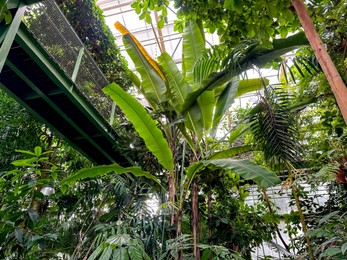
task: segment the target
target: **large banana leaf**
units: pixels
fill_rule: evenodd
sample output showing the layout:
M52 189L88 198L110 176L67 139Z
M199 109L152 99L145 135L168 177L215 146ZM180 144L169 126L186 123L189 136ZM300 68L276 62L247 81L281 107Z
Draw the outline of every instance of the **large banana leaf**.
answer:
M187 81L194 90L199 86L195 83L194 78L194 74L193 70L196 62L202 55L205 48L205 42L203 34L196 21L190 19L187 23L184 29L183 38L182 61L182 72L185 76Z
M169 90L168 92L172 95L170 102L175 109L180 112L182 111L182 104L184 103L187 96L192 90L190 86L186 81L177 67L171 56L164 52L161 56L158 57L159 64L162 66L168 84ZM197 106L192 106L189 110L184 113L183 116L185 120L185 125L200 139L203 133L202 126L202 116Z
M213 90L211 91L207 91L203 93L200 96L197 101L198 101L199 106L201 114L202 124L205 131L207 131L210 129L212 122L213 114L215 103L215 91Z
M217 168L227 170L231 170L243 178L247 180L252 180L262 188L267 188L274 185L282 183L281 181L275 173L271 171L248 160L222 159L212 160L200 161L192 164L187 170L187 177L185 185L185 188L188 188L195 176L208 166L212 165Z
M260 46L255 48L251 48L249 52L244 54L244 57L232 66L228 66L223 70L219 72L215 72L210 75L203 83L201 87L195 90L188 95L186 101L183 105L183 111L185 111L191 107L194 103L197 98L205 91L214 89L218 87L222 86L230 81L233 77L237 76L251 68L255 65L261 68L269 62L273 60L290 51L294 50L303 45L307 45L307 40L302 33L298 33L285 39L274 40L273 45L273 49L267 49Z
M225 169L229 169L238 174L243 178L247 180L252 180L256 183L262 188L267 188L274 185L282 183L277 175L273 172L248 160L221 159L216 160L208 160L203 162L204 166L212 165L218 168Z
M192 90L190 86L186 81L177 67L173 59L168 53L164 52L158 57L158 61L161 66L166 77L169 89L168 93L171 94L170 101L173 106L177 111L182 112L182 106L187 96Z
M136 130L144 141L147 147L153 154L158 160L161 165L171 172L173 171L173 156L168 144L161 131L157 126L155 121L151 118L147 112L139 102L133 97L127 93L115 83L112 83L104 88L103 91L111 97L122 110L127 117L133 124Z
M212 126L215 131L216 129L219 124L221 119L229 108L234 103L234 99L238 89L239 84L239 80L237 76L231 80L223 90L218 99L216 105L214 117Z
M237 91L235 95L235 98L239 97L247 93L249 93L258 90L263 89L265 84L265 86L269 84L269 80L264 78L254 78L256 79L251 79L241 80L238 87Z
M198 103L195 103L194 105L189 108L189 110L183 113L183 116L185 120L184 122L186 127L190 130L197 136L200 141L203 135L203 125L201 113Z
M242 146L232 147L231 148L218 152L208 157L207 160L211 160L222 159L233 157L237 155L245 153L253 150L255 148L251 145L246 145Z
M64 179L60 182L61 187L74 185L78 180L82 180L82 179L99 177L109 173L114 172L117 174L130 173L137 177L141 177L142 176L152 180L161 185L159 180L154 176L148 172L144 171L139 167L135 166L125 168L117 164L111 164L113 165L108 165L96 166L89 168L83 169L74 174L71 175Z
M138 41L127 29L117 22L115 26L123 35L123 42L125 46L126 50L130 57L133 61L136 67L136 70L140 73L142 81L140 90L144 95L153 108L157 107L161 103L167 100L165 93L166 93L166 80L164 74L161 69L158 63L153 59L149 55Z
M229 143L231 144L235 141L240 137L249 132L250 130L250 124L240 124L230 133L229 138Z

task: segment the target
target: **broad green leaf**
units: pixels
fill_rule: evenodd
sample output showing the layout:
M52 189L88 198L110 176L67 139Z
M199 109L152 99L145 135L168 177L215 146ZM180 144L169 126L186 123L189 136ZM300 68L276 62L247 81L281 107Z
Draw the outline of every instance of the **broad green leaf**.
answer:
M345 243L341 246L341 251L343 255L346 253L347 249L347 242Z
M32 156L36 156L35 153L29 151L23 150L17 150L15 151L23 154L27 154Z
M101 257L100 255L100 259L106 260L111 259L112 251L113 251L111 246L107 246L103 251Z
M196 21L190 19L187 23L184 29L183 38L182 61L182 71L185 76L187 81L194 90L195 88L193 68L194 69L195 62L199 59L203 52L205 48L205 42L204 37Z
M235 141L240 137L246 133L250 130L250 128L249 124L241 124L237 126L237 128L232 131L229 136L229 143L231 144Z
M322 218L320 220L318 224L319 226L321 225L332 218L333 217L341 213L339 212L341 211L334 211L326 215Z
M210 129L212 122L213 114L215 103L215 94L214 90L210 91L203 92L198 99L198 102L200 110L201 116L201 120L204 130L207 131Z
M165 77L160 67L155 60L153 60L138 41L127 29L117 22L115 26L123 35L123 42L125 46L127 52L134 63L137 71L140 73L142 80L141 89L140 89L148 101L153 107L157 107L161 103L167 100L165 95L166 89ZM137 79L134 83L138 84Z
M200 141L203 135L203 129L202 118L199 105L197 104L199 103L195 103L192 107L189 108L189 110L183 113L183 116L185 120L185 124L187 128L193 132L198 138Z
M172 58L168 54L164 52L158 59L159 63L162 67L168 82L168 86L170 90L169 92L174 96L170 99L171 103L176 110L180 112L182 111L182 106L187 96L191 91L190 85L186 82L181 73L178 69L175 63ZM182 114L185 119L185 123L189 129L193 131L197 136L202 136L202 132L201 115L199 110L195 107Z
M250 145L245 145L243 146L233 147L216 153L212 155L207 158L208 160L212 160L228 158L244 153L248 152L253 150L254 147Z
M42 148L39 146L38 146L34 148L34 152L36 157L37 157L41 156L42 152Z
M234 77L232 81L231 80L223 90L217 101L215 112L213 120L213 126L212 124L213 129L216 129L219 124L221 119L233 103L234 101L235 95L237 91L239 83L239 81L238 77Z
M267 79L256 78L254 79L240 80L238 88L236 93L235 98L239 97L247 93L249 93L264 88L264 84L267 85L269 84L269 80Z
M34 157L32 158L26 159L22 159L14 161L10 164L14 164L12 165L20 167L25 166L32 166L34 162L35 163L36 162L36 158Z
M230 81L233 77L237 76L251 68L255 65L260 68L264 67L268 62L272 61L277 58L286 53L296 49L303 45L307 45L307 41L306 38L302 37L302 33L298 33L298 34L288 37L285 39L273 40L274 49L268 49L261 46L254 48L249 52L244 54L244 58L238 62L237 66L231 67L233 68L228 67L221 71L212 73L203 83L201 87L195 90L189 94L186 101L183 105L183 111L185 111L191 107L194 103L197 98L205 91L214 89L218 87L222 86Z
M147 147L158 160L161 165L165 168L171 172L173 171L173 156L168 144L161 131L157 126L155 121L151 118L147 112L139 102L133 97L120 88L116 83L112 83L104 88L103 91L111 97L122 110L127 117L133 124L135 129L144 141Z
M168 83L168 86L170 90L169 93L172 94L170 101L175 109L180 112L182 111L182 106L187 96L192 90L188 83L186 82L171 56L165 52L160 56L158 58L159 64L161 65Z
M112 259L123 260L128 260L130 259L127 251L127 248L123 247L122 247L115 249L112 256Z
M194 175L198 172L203 168L204 168L204 163L203 165L202 161L197 161L199 162L196 162L192 164L188 167L186 171L187 173L187 178L190 179L194 178Z
M37 211L32 209L29 209L28 212L28 214L31 220L35 223L39 220L39 216Z
M136 166L125 168L117 164L111 164L113 165L108 165L96 166L89 168L83 169L79 171L75 174L73 174L62 180L60 183L61 186L72 185L77 181L82 179L98 177L109 173L114 172L117 174L130 173L137 177L141 177L142 176L151 179L160 184L160 181L154 176L147 172L142 170L140 167Z
M267 188L274 185L282 183L281 181L275 173L271 171L248 160L221 159L216 160L211 160L203 161L204 166L213 165L218 168L225 169L229 169L240 175L243 178L247 180L252 180L256 183L262 188Z
M336 247L333 247L326 249L323 253L319 255L320 259L323 257L331 257L341 253L341 248Z

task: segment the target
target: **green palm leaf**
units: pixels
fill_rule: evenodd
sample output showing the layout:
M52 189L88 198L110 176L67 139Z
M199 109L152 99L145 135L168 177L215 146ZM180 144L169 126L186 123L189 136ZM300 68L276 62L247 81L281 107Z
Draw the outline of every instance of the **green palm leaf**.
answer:
M133 97L120 88L116 83L112 83L104 88L103 91L111 97L122 110L127 117L133 124L135 129L144 141L147 147L153 154L158 160L161 165L165 168L171 172L173 171L173 156L168 144L161 131L157 126L155 121L151 118L147 112L139 102Z

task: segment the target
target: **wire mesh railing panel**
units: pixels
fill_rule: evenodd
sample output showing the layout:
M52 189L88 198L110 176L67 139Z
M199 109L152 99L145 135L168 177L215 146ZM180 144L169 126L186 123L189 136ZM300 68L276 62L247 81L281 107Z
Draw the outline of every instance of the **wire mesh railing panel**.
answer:
M55 2L51 0L46 0L31 6L27 10L24 18L24 22L31 33L45 50L59 66L70 79L72 79L78 56L82 47L84 51L75 82L78 89L107 121L110 117L112 105L112 100L102 92L102 88L108 84L107 80L88 52L85 49L83 44Z

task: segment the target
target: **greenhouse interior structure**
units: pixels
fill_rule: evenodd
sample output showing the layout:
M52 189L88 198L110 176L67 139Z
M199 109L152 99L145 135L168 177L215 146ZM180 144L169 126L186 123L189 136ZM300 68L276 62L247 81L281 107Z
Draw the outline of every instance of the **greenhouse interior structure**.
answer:
M347 28L347 3L341 0L258 0L2 0L0 4L0 259L13 260L59 259L64 260L122 259L137 260L233 259L238 260L299 259L347 259Z

